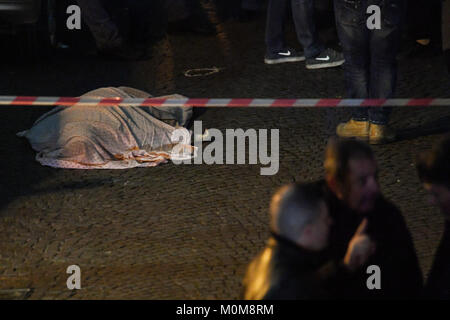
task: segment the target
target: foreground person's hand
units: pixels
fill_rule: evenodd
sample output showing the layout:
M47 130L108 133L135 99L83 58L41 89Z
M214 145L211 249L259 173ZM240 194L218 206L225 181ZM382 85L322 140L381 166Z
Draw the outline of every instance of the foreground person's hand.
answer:
M360 225L352 238L349 243L348 248L344 260L344 264L350 271L354 271L358 268L364 265L368 260L375 250L375 245L368 235L366 233L368 222L365 218Z

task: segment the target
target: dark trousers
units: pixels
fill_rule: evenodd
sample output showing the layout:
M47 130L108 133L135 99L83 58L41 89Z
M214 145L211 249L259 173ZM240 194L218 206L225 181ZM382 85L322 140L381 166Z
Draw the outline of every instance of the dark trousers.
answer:
M324 48L322 44L319 41L316 26L314 19L314 0L269 0L266 27L266 41L267 51L273 53L281 51L286 48L284 37L284 28L289 2L291 3L293 18L298 39L303 47L306 58L311 58L316 56L322 52Z
M142 0L113 1L97 0L76 0L82 11L82 16L84 20L89 27L96 41L98 47L103 48L114 47L122 44L123 40L118 28L111 16L107 7L109 5L124 6L128 6L131 14L131 27L133 32L132 36L135 41L145 41L154 37L158 38L165 34L167 22L167 12L163 0L142 1Z
M101 0L76 0L81 9L82 16L92 33L99 49L105 49L109 47L116 47L122 45L123 40L119 32L117 25L113 22L112 18Z
M397 76L397 66L396 57L399 47L401 30L405 9L405 0L334 0L337 28L346 61L344 67L347 92L348 98L363 99L368 98L375 99L392 98L395 91ZM355 109L352 116L353 120L367 120L376 124L387 124L391 108L384 108L375 107L371 108L359 108ZM373 4L378 5L381 10L381 29L370 30L367 26L367 19L371 16L366 13L368 6Z

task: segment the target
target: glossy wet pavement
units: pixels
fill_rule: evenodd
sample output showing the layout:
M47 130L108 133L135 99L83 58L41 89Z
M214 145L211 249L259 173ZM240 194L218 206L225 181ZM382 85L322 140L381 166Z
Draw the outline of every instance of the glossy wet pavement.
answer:
M34 153L26 141L16 137L15 133L26 129L49 108L6 107L0 110L1 182L0 219L0 292L9 297L15 296L33 299L231 299L239 297L242 277L247 263L263 246L268 234L268 204L272 193L281 185L294 181L309 181L321 178L324 147L339 121L348 119L349 109L211 109L197 116L204 127L222 129L275 128L280 130L280 170L276 176L260 176L260 165L165 165L147 169L83 171L54 169L40 166L34 159ZM263 65L263 45L264 19L247 23L229 21L219 24L219 34L215 37L173 33L155 48L152 60L133 63L106 61L94 56L59 51L52 61L33 66L17 62L1 64L0 95L29 95L76 96L93 89L105 86L131 86L159 95L177 93L190 97L245 98L259 97L264 98L339 98L345 95L342 69L307 71L303 63L269 66ZM430 147L449 128L450 107L394 109L392 125L400 131L400 141L387 145L374 147L381 168L380 177L383 192L401 208L413 236L423 272L428 270L443 227L443 220L438 210L429 205L417 178L413 164L415 154ZM449 79L444 70L441 56L424 59L404 59L400 61L398 97L449 97ZM68 291L66 268L73 264L81 266L82 290ZM213 67L223 68L219 73L206 77L188 78L183 75L187 69ZM32 291L4 291L28 288Z

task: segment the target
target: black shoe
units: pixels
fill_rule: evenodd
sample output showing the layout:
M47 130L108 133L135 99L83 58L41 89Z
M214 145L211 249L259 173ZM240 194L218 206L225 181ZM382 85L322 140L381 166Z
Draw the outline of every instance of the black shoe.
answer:
M345 61L343 54L334 50L330 48L327 48L321 53L317 56L306 60L306 69L316 69L336 67L341 66Z
M305 60L305 56L301 53L296 53L294 49L286 49L281 51L275 52L268 52L266 55L264 60L265 64L277 64L289 62L298 62L303 61Z

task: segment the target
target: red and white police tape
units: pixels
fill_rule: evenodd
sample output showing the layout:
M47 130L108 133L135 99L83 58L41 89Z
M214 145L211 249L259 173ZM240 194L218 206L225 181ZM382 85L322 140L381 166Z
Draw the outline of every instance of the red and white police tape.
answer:
M125 98L104 98L82 97L43 97L21 96L0 96L0 106L63 106L67 107L76 106L101 106L105 107L118 106L143 106L166 107L206 107L210 108L215 107L293 107L297 108L324 107L380 107L387 106L391 107L438 106L450 106L450 99L435 99L431 98L411 99L208 99L204 98L194 99L189 98L181 99L172 99L150 98L145 99Z

